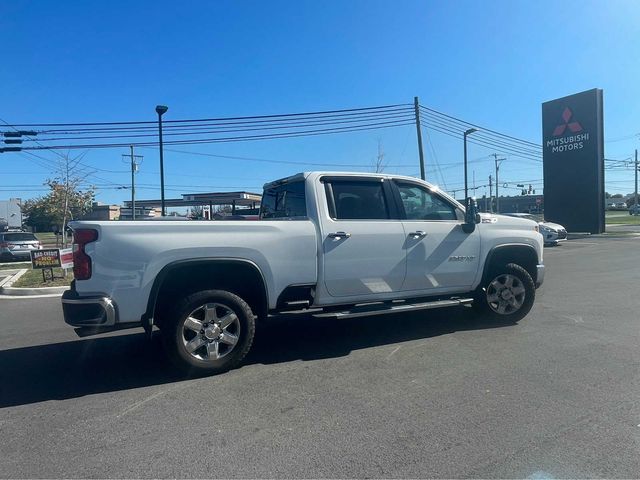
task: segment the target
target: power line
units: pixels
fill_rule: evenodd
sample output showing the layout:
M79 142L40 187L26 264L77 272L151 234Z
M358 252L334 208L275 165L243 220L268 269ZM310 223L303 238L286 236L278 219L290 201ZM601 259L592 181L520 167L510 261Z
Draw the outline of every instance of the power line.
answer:
M296 165L300 166L304 165L326 167L332 167L369 168L371 165L357 164L333 163L324 163L300 161L292 161L268 159L251 157L247 157L226 155L197 152L174 149L165 149L165 151L169 151L175 153L187 154L201 156L225 159L239 160L248 161L268 163ZM389 165L390 167L399 168L415 168L415 165L406 165ZM146 149L151 147L142 147Z
M167 125L163 122L164 129L168 131L198 130L214 128L246 127L285 126L293 127L312 122L343 123L358 120L374 119L380 117L401 115L414 112L409 107L360 113L352 113L318 116L302 117L293 119L289 118L262 120L240 121L227 121L209 122L205 120L191 120L189 124ZM119 132L124 133L133 133L155 131L157 127L152 126L118 127L63 129L55 129L39 130L38 134L55 134L64 135Z
M542 151L534 151L509 142L497 138L482 134L482 132L476 132L473 136L468 138L468 142L486 146L488 145L492 148L496 148L508 149L511 154L536 161L541 161ZM465 131L459 126L453 126L445 120L431 117L422 118L426 128L431 128L442 133L448 134L453 137L458 138Z
M509 155L518 157L539 163L542 163L542 159L521 152L517 150L513 150L506 144L497 143L474 138L468 137L467 142L490 149L496 150L494 149L504 150L504 153L508 153ZM460 138L459 132L456 132L449 129L445 129L428 123L423 128L431 129L457 139Z
M172 120L164 121L164 123L171 124L194 122L204 122L227 121L239 120L244 121L248 120L269 119L299 117L315 115L324 115L345 113L352 112L361 112L387 109L410 106L412 104L395 104L388 105L321 111L304 112L300 113L276 114L249 116L208 118L202 119L192 119ZM157 121L119 121L115 122L90 122L68 123L43 123L21 124L12 124L9 126L18 127L47 127L76 126L101 126L124 125L156 125Z
M166 145L189 145L219 143L240 142L264 140L287 138L305 137L341 133L376 130L409 125L414 125L413 121L397 121L380 122L376 122L355 127L341 127L309 130L293 133L254 135L202 139L180 140L171 140L163 143ZM30 147L23 147L22 150L63 149L67 150L74 149L115 148L120 148L128 146L132 144L138 147L151 146L156 146L159 142L125 142L123 143L87 144L77 144Z
M420 108L424 110L450 119L468 126L464 129L471 127L475 127L483 131L490 132L497 135L525 144L538 148L542 148L543 147L539 144L522 139L493 130L486 128L481 126L455 117L425 106L420 106Z

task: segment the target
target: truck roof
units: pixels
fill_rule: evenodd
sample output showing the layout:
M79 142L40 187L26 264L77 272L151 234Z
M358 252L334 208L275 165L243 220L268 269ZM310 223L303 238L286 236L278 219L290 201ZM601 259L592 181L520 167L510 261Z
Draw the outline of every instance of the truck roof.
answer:
M264 184L263 188L272 188L276 186L296 181L302 181L311 176L315 177L324 176L365 176L375 178L393 178L404 179L412 181L421 180L415 177L394 174L382 173L359 172L339 171L308 171L306 172L302 172L270 182ZM438 186L425 181L422 182L426 183L431 189L439 190Z

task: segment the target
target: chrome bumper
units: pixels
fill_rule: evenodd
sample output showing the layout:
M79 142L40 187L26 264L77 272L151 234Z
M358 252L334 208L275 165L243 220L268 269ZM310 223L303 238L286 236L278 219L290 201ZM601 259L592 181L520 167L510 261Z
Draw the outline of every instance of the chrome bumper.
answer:
M110 327L116 325L116 308L113 302L110 298L105 296L99 297L80 297L77 293L72 290L66 290L61 298L65 322L70 325L76 327Z
M543 264L538 264L537 267L536 284L536 288L540 287L542 284L544 280L545 272L545 265Z

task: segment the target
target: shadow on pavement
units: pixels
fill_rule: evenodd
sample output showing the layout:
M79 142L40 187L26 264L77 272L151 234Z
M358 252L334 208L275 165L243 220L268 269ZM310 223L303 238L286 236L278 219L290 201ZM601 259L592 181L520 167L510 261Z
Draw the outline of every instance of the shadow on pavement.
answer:
M115 391L169 383L183 379L171 366L164 356L159 333L149 342L143 333L103 337L0 351L0 408L44 401L74 398L97 393ZM293 318L282 317L271 319L261 328L245 364L273 364L299 360L309 361L344 356L354 350L438 336L456 331L505 327L513 324L494 322L477 317L470 308L459 307L429 312L377 316L346 320L321 320L306 316Z

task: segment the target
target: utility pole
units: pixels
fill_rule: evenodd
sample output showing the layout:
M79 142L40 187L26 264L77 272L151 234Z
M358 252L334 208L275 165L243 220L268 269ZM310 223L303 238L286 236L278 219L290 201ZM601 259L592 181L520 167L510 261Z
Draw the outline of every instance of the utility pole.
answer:
M500 213L499 206L499 169L500 163L498 162L501 162L505 160L505 158L498 158L498 153L493 154L495 162L496 193L496 213Z
M639 150L635 149L635 169L634 167L635 175L635 204L637 207L638 203L638 151Z
M131 172L131 202L132 216L132 220L136 220L135 199L135 174L138 170L138 166L142 163L143 156L139 155L134 155L134 146L130 144L130 155L128 155L130 164ZM140 158L140 163L135 161ZM123 157L127 156L123 154Z
M135 174L137 165L135 164L134 155L134 146L130 144L131 173L131 192L132 220L135 220L136 216L135 205Z
M417 132L418 148L420 164L420 169L421 179L424 180L426 179L425 172L424 156L423 149L421 128L420 117L419 104L419 100L417 96L414 99L414 105L415 119Z
M489 212L492 213L493 213L493 199L492 180L492 175L489 175Z

